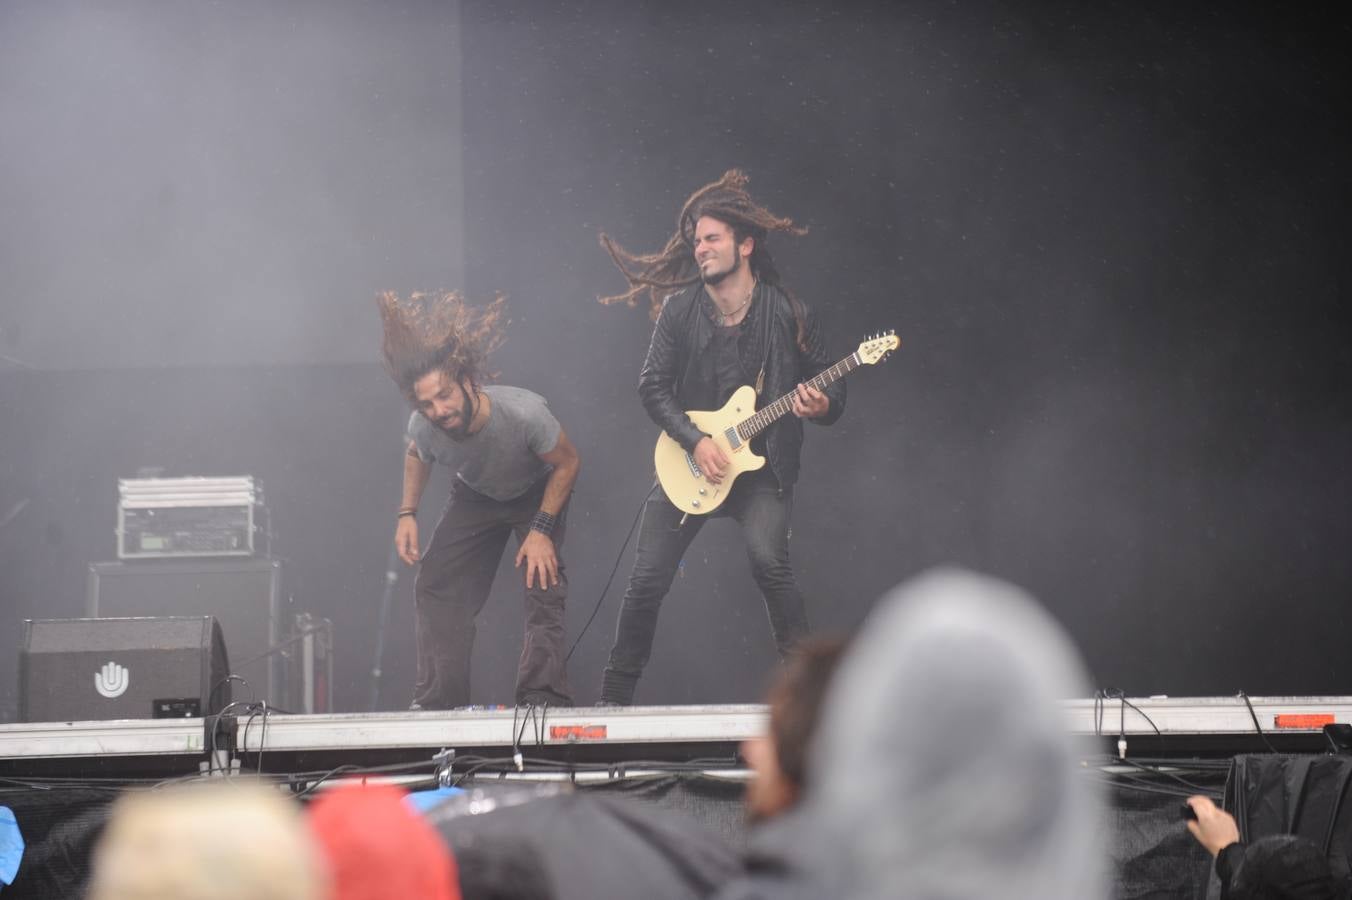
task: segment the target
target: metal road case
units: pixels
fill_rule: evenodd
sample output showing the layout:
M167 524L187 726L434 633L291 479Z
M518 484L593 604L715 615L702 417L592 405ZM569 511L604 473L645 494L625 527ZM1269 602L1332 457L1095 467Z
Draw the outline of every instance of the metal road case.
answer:
M267 510L263 500L262 485L250 476L209 478L205 477L118 479L117 557L124 560L220 557L255 557L268 555L270 539Z

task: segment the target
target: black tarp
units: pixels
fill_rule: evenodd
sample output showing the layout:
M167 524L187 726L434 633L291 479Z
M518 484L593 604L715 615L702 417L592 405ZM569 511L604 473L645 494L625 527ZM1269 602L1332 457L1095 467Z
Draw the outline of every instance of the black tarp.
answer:
M50 898L77 898L83 896L88 881L90 855L107 819L109 807L118 794L118 789L87 786L70 787L52 785L40 788L18 786L0 787L0 804L12 808L27 846L13 884L3 889L3 900L46 900Z
M1316 756L1308 755L1255 754L1236 757L1226 806L1234 812L1243 840L1248 841L1275 834L1293 834L1312 840L1325 854L1335 877L1343 883L1345 890L1352 889L1352 813L1349 809L1348 791L1352 778L1352 757L1337 755Z
M510 872L512 877L535 884L549 884L547 896L561 900L593 900L610 897L641 897L645 900L693 900L708 896L740 872L738 855L718 835L694 821L638 799L575 791L494 806L489 811L476 811L489 802L470 794L453 798L427 813L453 850L464 879L468 872Z
M1219 896L1209 857L1190 837L1178 812L1183 797L1196 792L1219 798L1225 793L1247 839L1271 834L1296 833L1327 847L1334 872L1345 876L1352 851L1352 824L1346 798L1352 764L1347 757L1263 754L1236 757L1232 768L1227 761L1169 760L1147 768L1124 764L1107 770L1086 767L1086 776L1104 780L1110 820L1114 896L1120 900L1197 900ZM0 803L14 809L28 847L15 884L4 889L3 899L81 896L88 877L89 852L101 831L116 790L97 786L14 786L0 787ZM745 844L739 783L692 773L579 785L574 803L596 812L596 802L620 797L659 816L670 810L698 823L731 855ZM586 859L608 856L607 829L589 830L574 819L567 843ZM692 825L675 825L679 842ZM661 840L661 829L648 831L649 840ZM621 818L615 829L628 828Z

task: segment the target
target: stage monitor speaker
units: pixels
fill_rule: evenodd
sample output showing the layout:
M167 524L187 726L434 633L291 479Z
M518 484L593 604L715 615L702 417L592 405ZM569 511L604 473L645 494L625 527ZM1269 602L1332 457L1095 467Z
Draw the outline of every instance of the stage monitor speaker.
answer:
M230 700L229 664L220 627L211 617L187 617L26 620L20 654L20 719L29 722L73 721L197 716L215 713Z
M265 700L272 706L287 708L282 653L269 653L282 640L282 567L280 561L271 559L205 560L166 560L92 563L89 568L86 615L93 617L166 616L213 616L219 623L236 669L232 673L244 679L248 686L235 682L235 697L241 700Z

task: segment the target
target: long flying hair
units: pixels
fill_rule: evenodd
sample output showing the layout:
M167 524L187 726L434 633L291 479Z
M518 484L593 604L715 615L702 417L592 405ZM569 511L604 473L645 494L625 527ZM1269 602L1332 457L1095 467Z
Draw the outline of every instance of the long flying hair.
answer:
M750 178L741 170L731 169L718 180L699 188L685 202L678 217L676 230L661 251L649 254L635 254L625 249L603 232L599 240L629 284L628 291L598 298L604 304L624 303L633 308L644 291L649 295L651 316L656 319L665 296L701 281L693 255L695 225L702 216L710 216L730 226L738 243L751 236L755 242L749 263L756 278L783 291L791 300L798 325L798 339L801 346L804 327L800 304L784 287L765 240L770 232L784 232L795 235L807 234L807 228L797 225L789 218L777 216L753 200L745 188Z
M412 401L414 384L428 373L439 370L458 383L468 382L476 388L493 375L486 368L488 356L501 345L505 337L503 332L505 297L500 294L484 308L467 306L459 292L413 293L404 301L393 292L386 291L376 297L383 328L382 350L385 369L404 394Z

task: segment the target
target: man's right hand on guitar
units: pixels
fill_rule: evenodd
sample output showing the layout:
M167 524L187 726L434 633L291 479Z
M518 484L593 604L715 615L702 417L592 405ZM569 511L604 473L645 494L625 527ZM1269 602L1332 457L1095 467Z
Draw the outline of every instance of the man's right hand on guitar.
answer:
M730 460L723 451L710 437L706 436L697 443L694 449L693 454L696 464L707 479L714 484L721 484L723 476L730 464Z
M420 559L420 555L418 543L418 530L416 518L410 515L399 517L395 538L395 543L398 556L404 562L409 565L416 565Z

